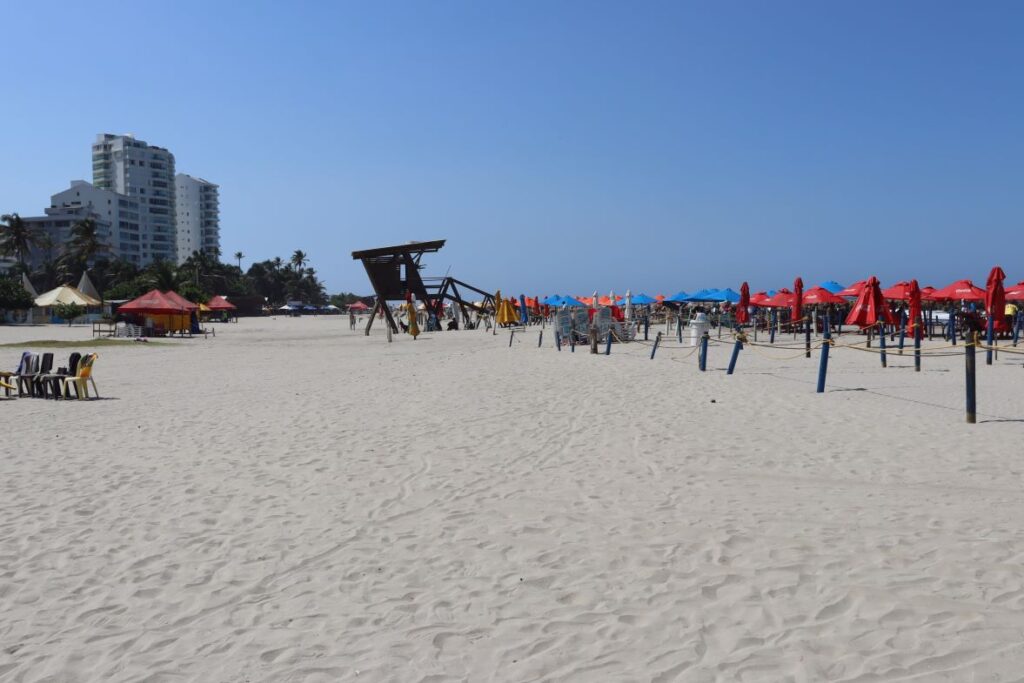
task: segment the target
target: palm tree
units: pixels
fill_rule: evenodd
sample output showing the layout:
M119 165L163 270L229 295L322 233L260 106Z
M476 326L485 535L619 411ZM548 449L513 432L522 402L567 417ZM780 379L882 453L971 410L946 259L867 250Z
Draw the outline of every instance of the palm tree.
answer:
M308 261L308 256L301 250L296 250L289 261L296 270L302 269Z
M146 279L148 284L154 288L163 291L174 290L178 285L178 274L173 263L169 261L160 259L151 263L146 272Z
M71 228L71 239L68 245L68 252L70 256L84 267L101 252L106 250L106 246L100 240L97 223L91 217L77 221Z
M0 216L3 225L0 225L0 254L16 257L24 270L26 266L26 259L38 238L38 232L34 226L26 222L16 213Z
M236 251L234 254L234 258L238 261L238 265L240 271L241 269L241 261L245 256L243 252L241 251Z

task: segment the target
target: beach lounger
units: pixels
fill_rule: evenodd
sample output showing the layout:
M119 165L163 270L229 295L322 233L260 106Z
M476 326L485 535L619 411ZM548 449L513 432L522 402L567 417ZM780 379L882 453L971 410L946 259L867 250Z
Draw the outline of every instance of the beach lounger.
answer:
M98 354L92 353L81 359L77 371L75 375L70 375L61 379L62 390L62 394L65 398L69 397L69 387L75 387L76 392L80 400L89 397L88 392L88 383L92 384L96 399L100 397L92 373L92 369L95 361L98 357Z

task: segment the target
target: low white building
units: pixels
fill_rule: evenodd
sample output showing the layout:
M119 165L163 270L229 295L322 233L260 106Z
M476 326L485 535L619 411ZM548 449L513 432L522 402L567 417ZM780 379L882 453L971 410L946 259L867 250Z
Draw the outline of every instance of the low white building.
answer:
M177 241L178 263L183 263L194 251L203 251L214 257L219 256L220 247L219 230L219 186L206 180L185 174L177 174L175 178Z

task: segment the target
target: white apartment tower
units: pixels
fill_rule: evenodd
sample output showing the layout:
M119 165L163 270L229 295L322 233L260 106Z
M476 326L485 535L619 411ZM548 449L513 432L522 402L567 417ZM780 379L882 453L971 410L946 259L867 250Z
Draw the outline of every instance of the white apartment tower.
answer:
M99 134L92 148L93 184L96 188L109 190L138 201L140 210L140 263L144 265L156 260L176 261L177 247L175 216L175 157L166 149L150 145L129 135Z
M219 189L217 185L203 179L184 174L177 174L175 179L177 240L178 263L184 262L194 251L203 251L215 258L219 256Z

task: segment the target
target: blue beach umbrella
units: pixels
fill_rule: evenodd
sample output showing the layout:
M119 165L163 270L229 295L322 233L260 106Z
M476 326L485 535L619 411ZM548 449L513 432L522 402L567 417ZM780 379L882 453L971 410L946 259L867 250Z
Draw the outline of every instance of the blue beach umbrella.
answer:
M721 296L720 301L727 301L731 303L738 303L740 300L740 295L736 292L730 288L726 288L718 291Z
M821 288L825 289L834 294L835 294L841 291L846 287L834 281L830 280L823 283L819 285Z
M681 303L687 301L689 296L684 290L680 290L679 292L665 299L665 301L673 302L677 302Z
M706 302L719 300L717 290L709 289L701 289L687 297L686 297L685 301L690 302Z
M572 307L586 307L586 304L583 303L572 297L563 297L561 303L561 304L566 305Z
M559 295L551 295L544 299L542 303L546 305L557 306L561 305L563 298Z
M633 296L631 302L635 305L641 305L652 304L657 303L656 299L652 298L645 294L638 294L640 295Z

